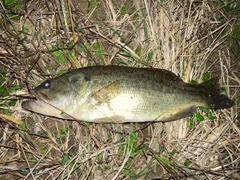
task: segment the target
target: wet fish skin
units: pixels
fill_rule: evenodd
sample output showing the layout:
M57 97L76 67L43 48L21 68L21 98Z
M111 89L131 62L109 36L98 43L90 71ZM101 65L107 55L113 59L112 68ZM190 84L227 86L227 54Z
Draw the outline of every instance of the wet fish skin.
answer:
M135 122L158 121L173 121L190 115L195 111L197 107L207 107L213 109L219 109L232 107L233 103L226 95L220 95L219 79L215 78L199 85L192 85L184 82L172 72L163 69L145 68L138 68L118 66L92 66L74 70L55 78L46 81L34 89L37 100L33 101L24 101L22 105L25 109L45 115L75 120L102 123L116 123Z

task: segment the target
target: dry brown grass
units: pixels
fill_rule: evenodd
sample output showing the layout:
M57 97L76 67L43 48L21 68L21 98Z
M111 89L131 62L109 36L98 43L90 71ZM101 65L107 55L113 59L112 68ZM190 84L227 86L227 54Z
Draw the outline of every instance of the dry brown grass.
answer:
M25 1L20 1L16 4L6 6L0 1L0 18L1 22L0 49L1 91L6 91L1 93L0 114L4 114L8 108L12 112L11 116L0 116L0 179L149 179L153 178L170 179L239 179L240 170L240 143L239 104L230 109L211 112L216 118L212 120L202 112L205 121L197 122L195 126L190 126L189 118L167 123L98 124L92 125L84 123L65 121L28 112L21 108L21 102L25 99L23 95L44 80L69 70L91 65L105 65L112 64L142 67L156 67L170 70L179 75L186 81L194 79L200 82L203 73L208 72L213 76L220 76L224 92L231 98L235 99L239 98L240 77L239 72L239 60L233 59L226 41L236 20L225 16L221 5L216 3L187 1L136 1L118 1L106 0L101 2L93 1L79 1L31 1L25 5ZM24 122L22 126L11 121L13 117ZM13 87L22 90L13 91ZM225 21L220 23L222 16Z

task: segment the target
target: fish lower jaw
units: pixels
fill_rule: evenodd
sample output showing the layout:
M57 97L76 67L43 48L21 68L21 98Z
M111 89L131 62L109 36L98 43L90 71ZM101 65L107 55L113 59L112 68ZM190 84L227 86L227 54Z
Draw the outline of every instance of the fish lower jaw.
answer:
M38 99L35 100L24 101L22 104L22 106L23 108L28 110L34 112L45 115L50 116L56 117L59 118L63 118L61 119L66 118L61 115L63 114L61 110L46 102L42 100Z

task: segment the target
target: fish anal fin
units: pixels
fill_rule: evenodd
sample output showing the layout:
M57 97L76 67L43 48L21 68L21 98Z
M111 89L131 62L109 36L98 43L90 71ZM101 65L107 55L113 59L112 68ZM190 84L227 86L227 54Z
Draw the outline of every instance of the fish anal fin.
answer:
M172 121L183 118L187 117L193 114L193 113L196 109L196 107L194 106L190 106L192 107L185 108L181 110L181 109L176 112L172 111L169 111L162 114L156 119L160 119L158 120L164 122Z

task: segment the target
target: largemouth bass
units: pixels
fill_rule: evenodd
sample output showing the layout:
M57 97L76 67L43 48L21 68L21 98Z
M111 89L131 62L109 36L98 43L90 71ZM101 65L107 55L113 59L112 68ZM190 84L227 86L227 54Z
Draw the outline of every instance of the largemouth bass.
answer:
M115 123L136 122L159 121L173 121L190 115L195 111L197 107L206 107L212 109L218 109L229 108L233 105L233 101L226 96L220 94L219 78L214 78L208 81L198 85L194 85L186 83L172 72L163 69L145 68L138 68L118 66L93 66L74 70L55 78L46 81L34 89L34 94L37 100L32 100L24 101L22 105L25 109L41 114L60 118L100 123Z

